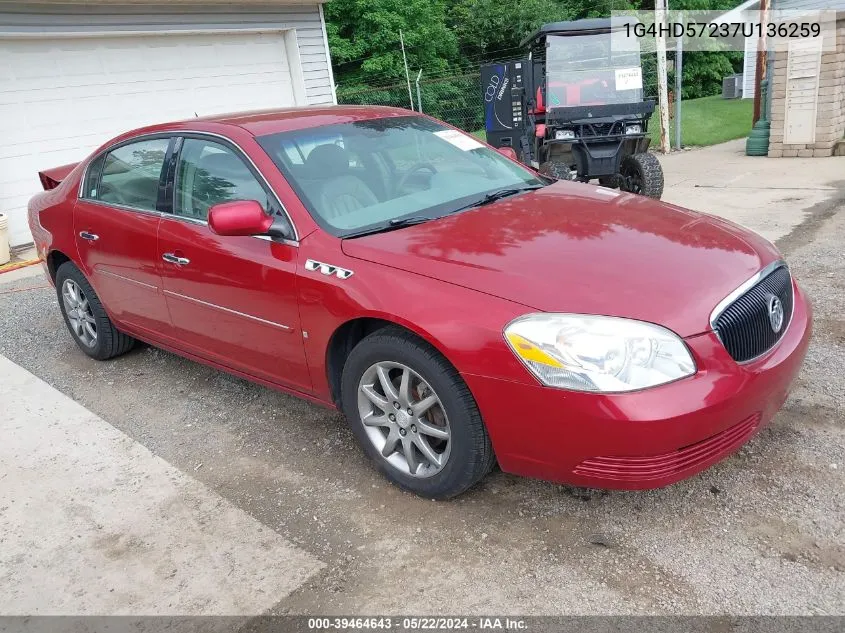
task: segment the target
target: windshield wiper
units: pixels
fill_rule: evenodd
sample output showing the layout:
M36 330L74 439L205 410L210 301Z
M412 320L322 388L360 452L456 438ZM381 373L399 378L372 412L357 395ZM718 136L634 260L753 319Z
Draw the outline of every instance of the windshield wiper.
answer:
M386 232L426 222L437 218L426 216L411 216L402 218L396 218L382 224L355 231L342 235L342 239L352 238L367 235Z
M473 202L450 211L450 213L457 213L469 209L486 205L511 196L526 192L541 189L547 185L528 185L530 186L520 187L505 188L491 192L487 194L479 200Z

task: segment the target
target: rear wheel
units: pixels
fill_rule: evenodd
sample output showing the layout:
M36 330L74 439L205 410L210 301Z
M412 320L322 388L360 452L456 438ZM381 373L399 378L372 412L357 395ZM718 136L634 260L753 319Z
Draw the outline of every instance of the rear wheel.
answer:
M631 154L623 158L620 168L620 188L626 191L657 199L661 197L664 185L664 178L662 168L656 156L650 152Z
M126 353L134 346L135 340L119 331L110 320L93 288L80 270L72 262L66 262L57 269L55 283L60 309L66 324L78 347L89 356L98 360L105 360Z
M341 385L343 410L354 434L366 453L389 480L401 487L427 498L445 499L464 492L490 471L495 461L491 444L474 399L457 371L434 349L406 331L393 327L380 330L363 339L352 351L344 366Z

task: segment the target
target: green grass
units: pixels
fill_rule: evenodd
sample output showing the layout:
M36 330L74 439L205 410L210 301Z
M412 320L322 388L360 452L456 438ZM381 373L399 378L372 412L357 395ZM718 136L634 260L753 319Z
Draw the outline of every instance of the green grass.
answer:
M682 102L682 128L681 133L682 141L685 146L703 146L716 144L747 136L750 132L752 125L753 99L726 100L717 95ZM652 139L652 147L659 147L659 119L656 111L649 124L649 132ZM472 131L472 135L482 140L486 140L485 130ZM674 146L674 120L670 120L670 138Z
M744 99L726 100L717 95L682 102L681 139L684 146L703 146L712 145L747 136L750 132L752 125L753 99ZM652 147L659 147L659 124L658 113L655 112L649 124L649 132L652 139ZM674 120L670 120L670 138L674 148Z

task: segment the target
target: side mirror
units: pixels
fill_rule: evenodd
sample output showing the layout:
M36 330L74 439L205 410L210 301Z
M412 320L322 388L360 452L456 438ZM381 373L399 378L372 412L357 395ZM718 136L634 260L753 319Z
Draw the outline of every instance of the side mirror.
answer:
M512 147L504 146L506 147L501 147L495 150L504 156L512 160L516 161L518 160L517 155L515 151Z
M208 214L208 226L215 233L222 236L247 236L268 234L273 223L273 218L267 214L258 202L253 200L241 200L214 205L210 208Z

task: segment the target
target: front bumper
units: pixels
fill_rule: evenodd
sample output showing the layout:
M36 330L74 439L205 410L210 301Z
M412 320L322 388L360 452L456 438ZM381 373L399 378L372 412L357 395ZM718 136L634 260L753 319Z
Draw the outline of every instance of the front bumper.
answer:
M652 389L625 394L601 395L563 390L472 375L464 376L479 406L502 470L515 474L586 487L625 489L658 488L686 478L729 456L772 419L782 405L800 369L811 335L811 308L796 284L794 310L787 332L765 356L742 366L732 359L714 333L710 332L685 339L696 360L698 371L694 376Z

